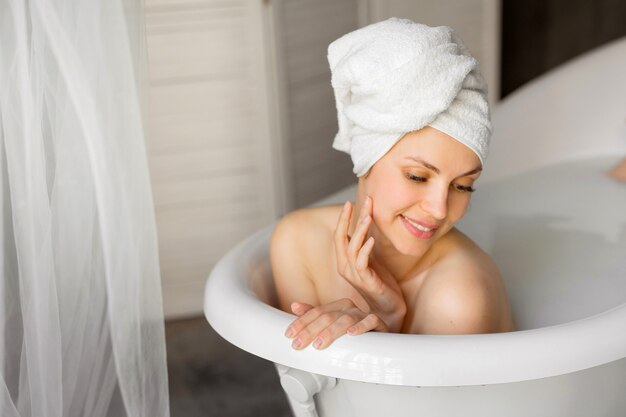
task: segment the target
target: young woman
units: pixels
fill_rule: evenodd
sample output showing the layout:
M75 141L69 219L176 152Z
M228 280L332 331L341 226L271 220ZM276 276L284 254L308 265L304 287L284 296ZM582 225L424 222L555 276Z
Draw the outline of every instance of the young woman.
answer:
M295 350L311 345L322 350L343 334L357 335L371 330L393 332L432 334L461 334L511 331L513 324L505 290L496 266L486 253L453 226L466 211L486 153L490 130L484 85L475 61L448 28L432 28L405 20L391 19L348 34L330 45L329 54L338 113L339 130L333 146L350 154L358 177L356 202L338 206L301 209L286 215L275 228L271 244L272 267L281 308L300 316L285 330Z

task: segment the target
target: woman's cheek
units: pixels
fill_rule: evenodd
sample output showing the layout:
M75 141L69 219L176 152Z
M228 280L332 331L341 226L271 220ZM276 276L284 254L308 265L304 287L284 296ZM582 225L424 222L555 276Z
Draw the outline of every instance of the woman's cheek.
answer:
M455 201L453 201L454 206L453 207L453 212L454 214L452 219L454 223L458 222L466 213L469 206L470 198L463 195Z
M406 190L396 187L392 188L387 188L384 193L378 193L376 196L372 195L373 203L373 221L380 227L384 227L394 221L397 215L407 210L407 208L411 205L407 198L408 194Z

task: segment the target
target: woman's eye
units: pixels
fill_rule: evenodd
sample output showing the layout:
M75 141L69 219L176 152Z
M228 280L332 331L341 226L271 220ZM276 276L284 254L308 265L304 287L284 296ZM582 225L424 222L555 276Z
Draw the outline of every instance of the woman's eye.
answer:
M459 184L454 184L454 183L450 186L457 191L465 193L466 192L471 193L475 191L475 189L471 186L467 186ZM425 177L414 175L410 173L406 173L406 178L414 182L422 183L427 181L428 179Z
M408 173L407 172L406 176L409 180L417 182L425 182L426 180L426 178L424 177L416 176L412 174Z
M452 184L453 188L460 192L467 192L471 193L475 191L475 189L471 186L466 186L459 184Z

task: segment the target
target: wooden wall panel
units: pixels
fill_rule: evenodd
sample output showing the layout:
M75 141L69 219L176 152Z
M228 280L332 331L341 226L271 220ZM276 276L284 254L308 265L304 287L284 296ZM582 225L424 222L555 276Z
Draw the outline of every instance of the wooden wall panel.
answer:
M286 210L290 210L307 205L355 181L349 156L332 149L332 142L337 131L337 119L333 93L330 81L331 75L327 60L327 47L333 40L358 27L358 0L274 0L272 4L274 24L274 40L277 50L277 63L281 77L278 81L280 85L280 117L284 119L281 139L284 147L286 175L291 176L286 190L287 198Z
M147 144L156 210L165 311L168 318L201 313L204 283L215 262L229 249L257 229L271 222L276 216L271 161L268 151L269 134L267 124L263 54L258 52L262 45L260 0L199 1L166 0L147 0L146 17L150 78L150 91L147 116Z

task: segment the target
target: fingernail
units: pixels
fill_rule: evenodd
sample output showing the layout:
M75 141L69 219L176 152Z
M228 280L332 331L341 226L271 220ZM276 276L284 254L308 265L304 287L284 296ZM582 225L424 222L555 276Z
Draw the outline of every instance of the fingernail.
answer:
M292 346L295 349L299 349L302 345L301 339L297 338L293 341Z
M361 222L364 224L367 224L371 219L372 218L368 215L364 217Z
M357 331L356 327L352 326L353 327L348 328L347 333L351 335L355 333Z
M319 349L322 343L322 340L319 338L318 338L314 341L313 346L317 349Z
M289 327L285 333L285 336L288 338L292 338L294 336L295 332L295 330L293 328Z
M350 202L348 201L344 204L343 211L346 212L347 212L350 206Z

